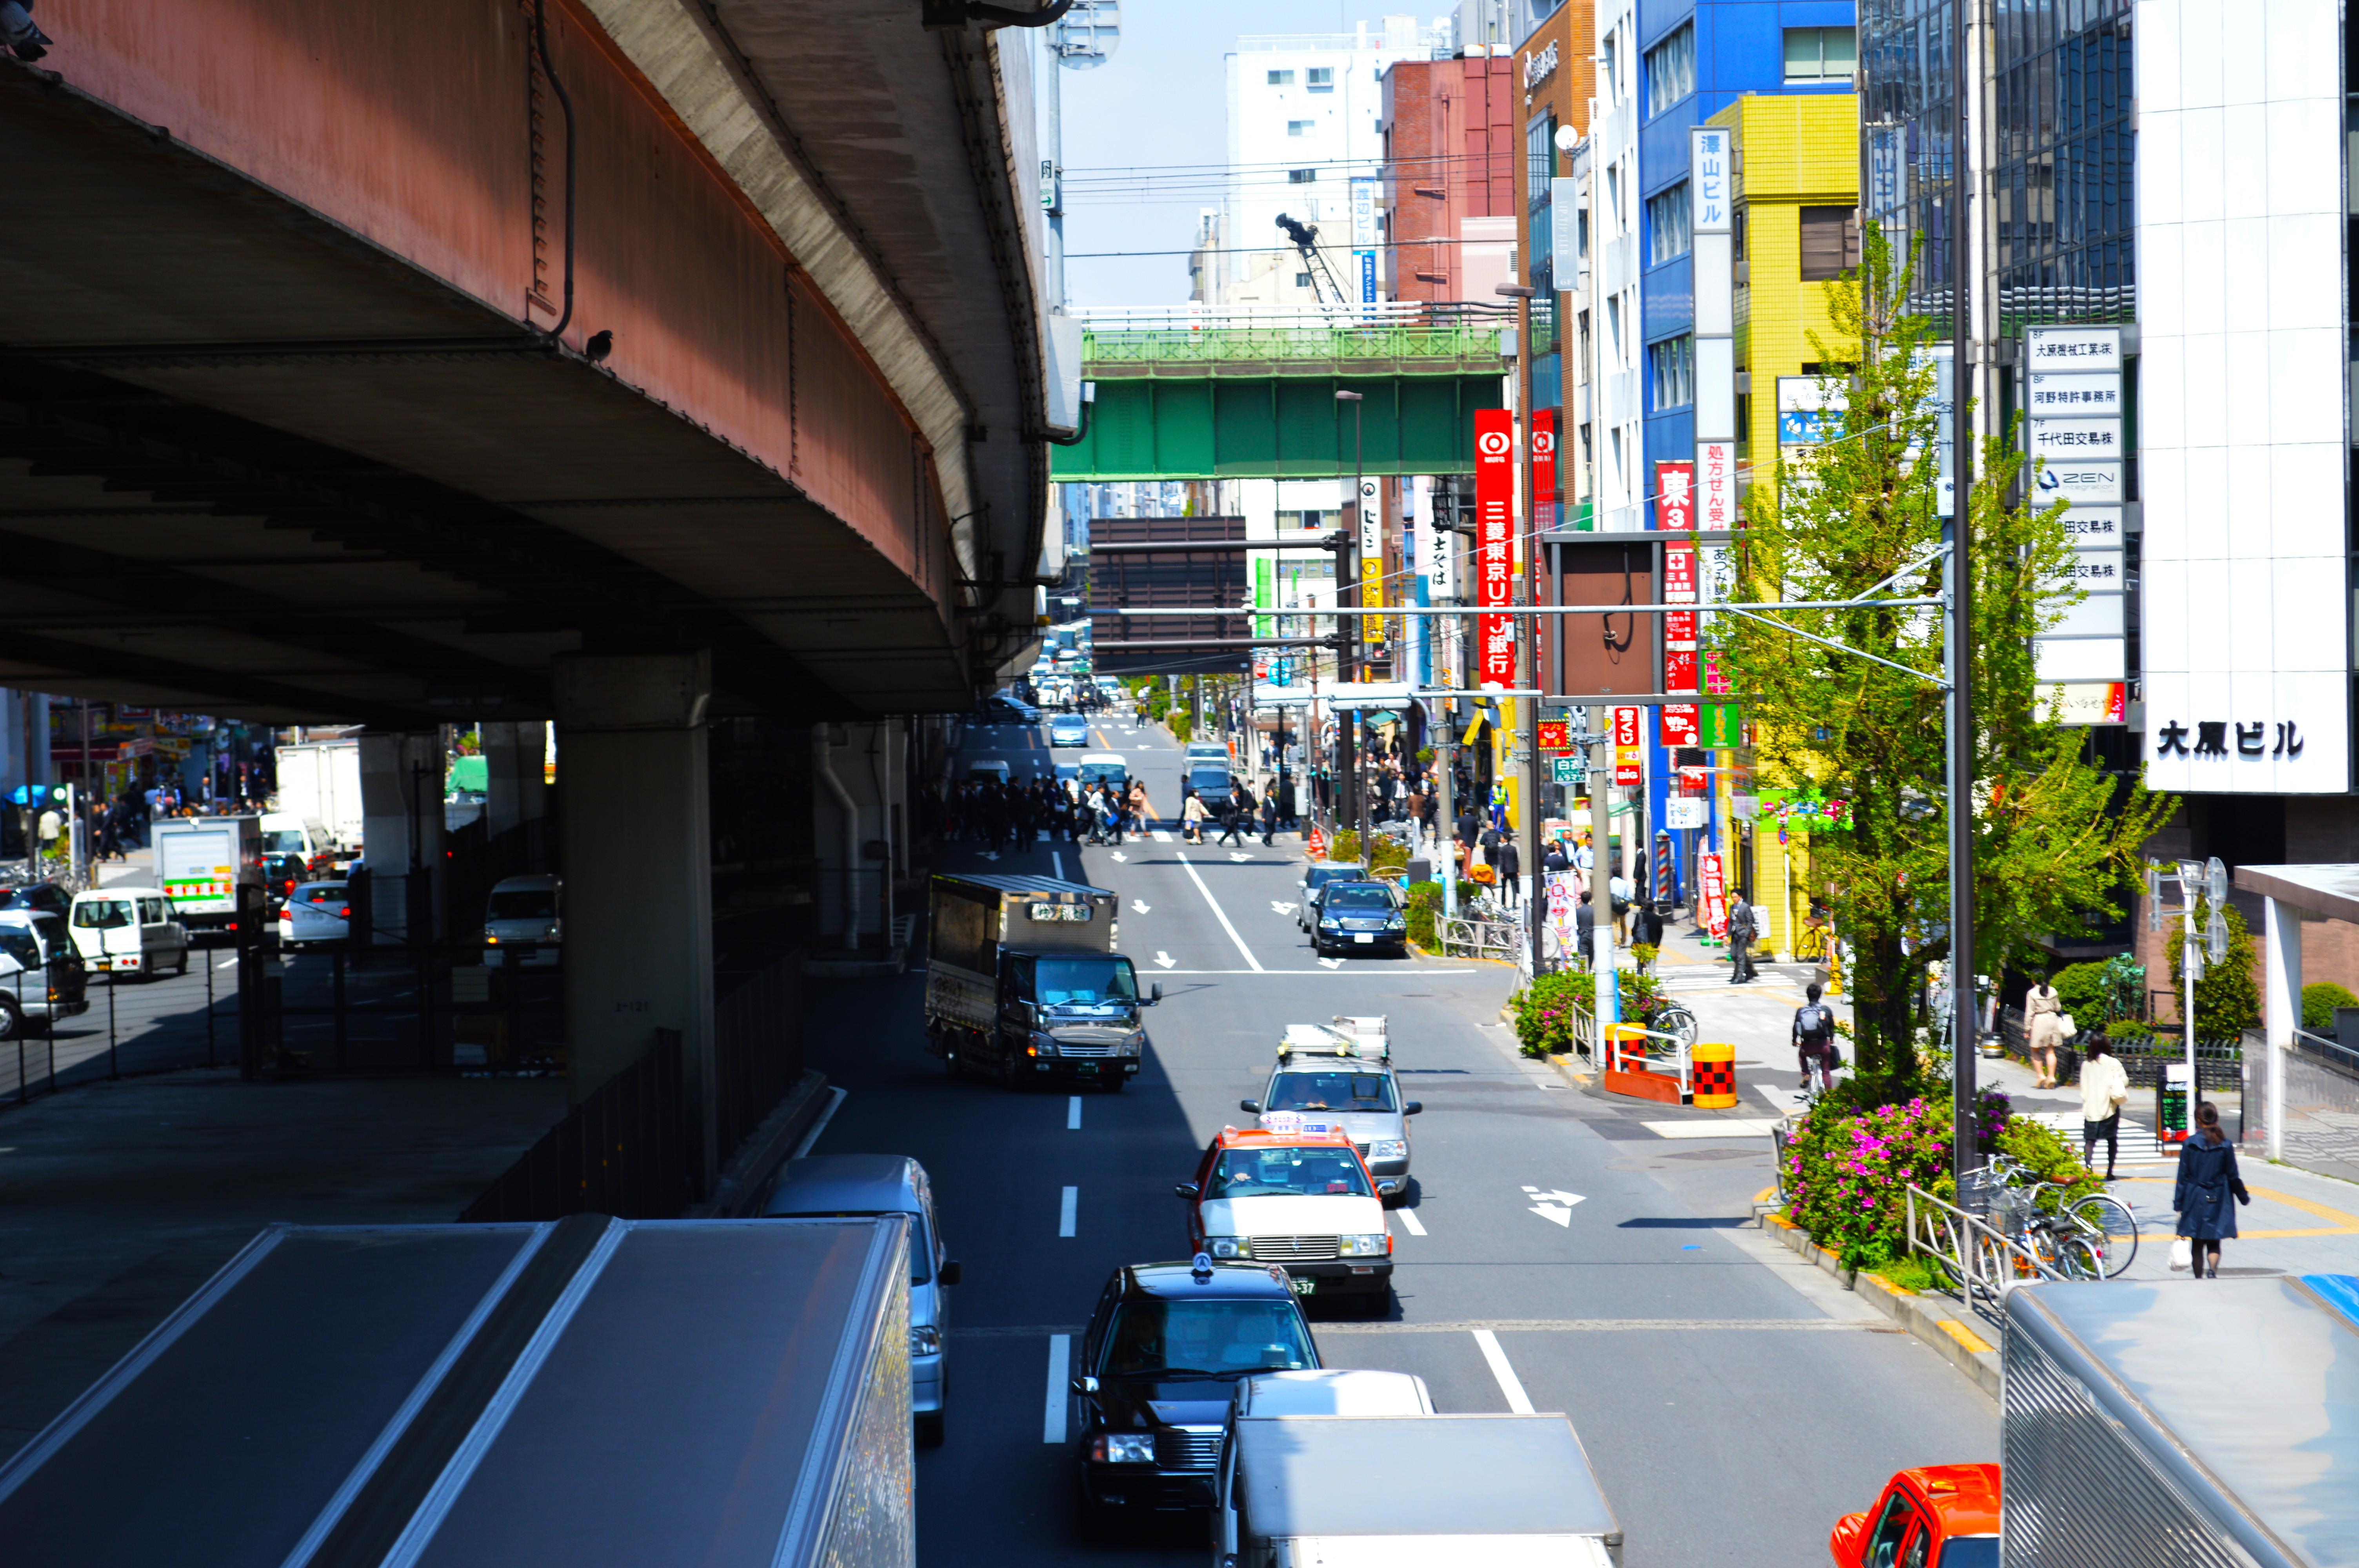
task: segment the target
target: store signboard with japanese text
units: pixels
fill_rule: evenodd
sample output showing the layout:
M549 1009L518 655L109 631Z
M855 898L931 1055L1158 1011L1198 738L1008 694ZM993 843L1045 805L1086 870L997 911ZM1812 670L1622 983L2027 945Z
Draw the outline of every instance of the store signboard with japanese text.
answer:
M1556 410L1544 408L1533 411L1529 457L1531 489L1538 521L1532 526L1542 531L1556 529L1557 452Z
M1696 528L1693 482L1694 464L1685 461L1658 461L1656 465L1656 522L1659 530L1686 532Z
M1660 743L1667 748L1693 748L1699 745L1699 715L1697 704L1665 704L1659 708L1660 721Z
M1502 611L1512 602L1514 455L1512 416L1505 409L1480 409L1474 413L1477 522L1475 602L1479 611ZM1514 685L1515 659L1508 614L1494 612L1477 615L1480 684L1507 687Z
M2036 372L2028 376L2028 402L2026 413L2032 418L2118 417L2124 414L2123 376L2119 373L2043 373Z
M1697 857L1697 878L1701 912L1707 927L1714 940L1725 941L1728 930L1728 913L1721 856L1707 850Z
M1696 497L1696 528L1707 531L1734 529L1741 524L1735 441L1702 441L1695 446L1694 486Z
M2030 327L2026 330L2026 358L2028 371L2035 374L2052 372L2108 373L2118 375L2125 368L2121 329L2117 327Z
M1612 744L1614 749L1614 784L1622 788L1640 785L1643 737L1640 708L1617 707L1612 709Z

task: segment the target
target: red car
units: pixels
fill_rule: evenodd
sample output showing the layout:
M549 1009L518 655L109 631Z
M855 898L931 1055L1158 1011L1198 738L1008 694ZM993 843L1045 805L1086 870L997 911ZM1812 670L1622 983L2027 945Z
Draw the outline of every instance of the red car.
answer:
M1917 1467L1896 1473L1872 1509L1844 1516L1833 1528L1829 1547L1838 1568L1996 1568L1999 1559L2001 1488L2000 1467L1993 1463Z

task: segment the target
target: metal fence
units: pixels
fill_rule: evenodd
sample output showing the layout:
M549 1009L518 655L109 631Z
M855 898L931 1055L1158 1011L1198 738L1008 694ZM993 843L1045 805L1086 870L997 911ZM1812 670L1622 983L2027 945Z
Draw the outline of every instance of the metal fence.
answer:
M2292 1046L2282 1054L2282 1106L2269 1106L2266 1058L2258 1052L2246 1081L2245 1126L2255 1130L2270 1125L2281 1115L2283 1132L2282 1157L2291 1164L2359 1180L2359 1049L2297 1029Z
M683 1040L678 1031L658 1030L653 1048L586 1097L457 1218L462 1223L547 1220L586 1211L637 1219L676 1217L697 1195L686 1116Z

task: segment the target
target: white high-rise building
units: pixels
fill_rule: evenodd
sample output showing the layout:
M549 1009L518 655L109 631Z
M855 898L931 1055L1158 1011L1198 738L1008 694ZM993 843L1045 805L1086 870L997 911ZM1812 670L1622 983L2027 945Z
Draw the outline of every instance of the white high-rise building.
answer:
M1453 19L1394 16L1349 34L1243 37L1227 59L1229 190L1218 232L1227 248L1217 302L1307 304L1374 298L1383 240L1376 192L1386 149L1380 117L1383 73L1395 60L1446 57L1456 46ZM1307 261L1278 221L1280 214L1316 232L1316 259Z

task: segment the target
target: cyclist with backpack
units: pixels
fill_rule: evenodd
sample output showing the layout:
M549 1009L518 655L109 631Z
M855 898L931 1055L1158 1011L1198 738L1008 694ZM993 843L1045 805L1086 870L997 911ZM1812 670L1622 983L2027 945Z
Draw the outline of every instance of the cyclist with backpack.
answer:
M1835 1041L1835 1018L1832 1011L1821 1002L1821 985L1814 980L1806 989L1806 1004L1795 1012L1792 1030L1802 1075L1800 1088L1811 1088L1815 1074L1821 1092L1832 1091L1841 1058Z

